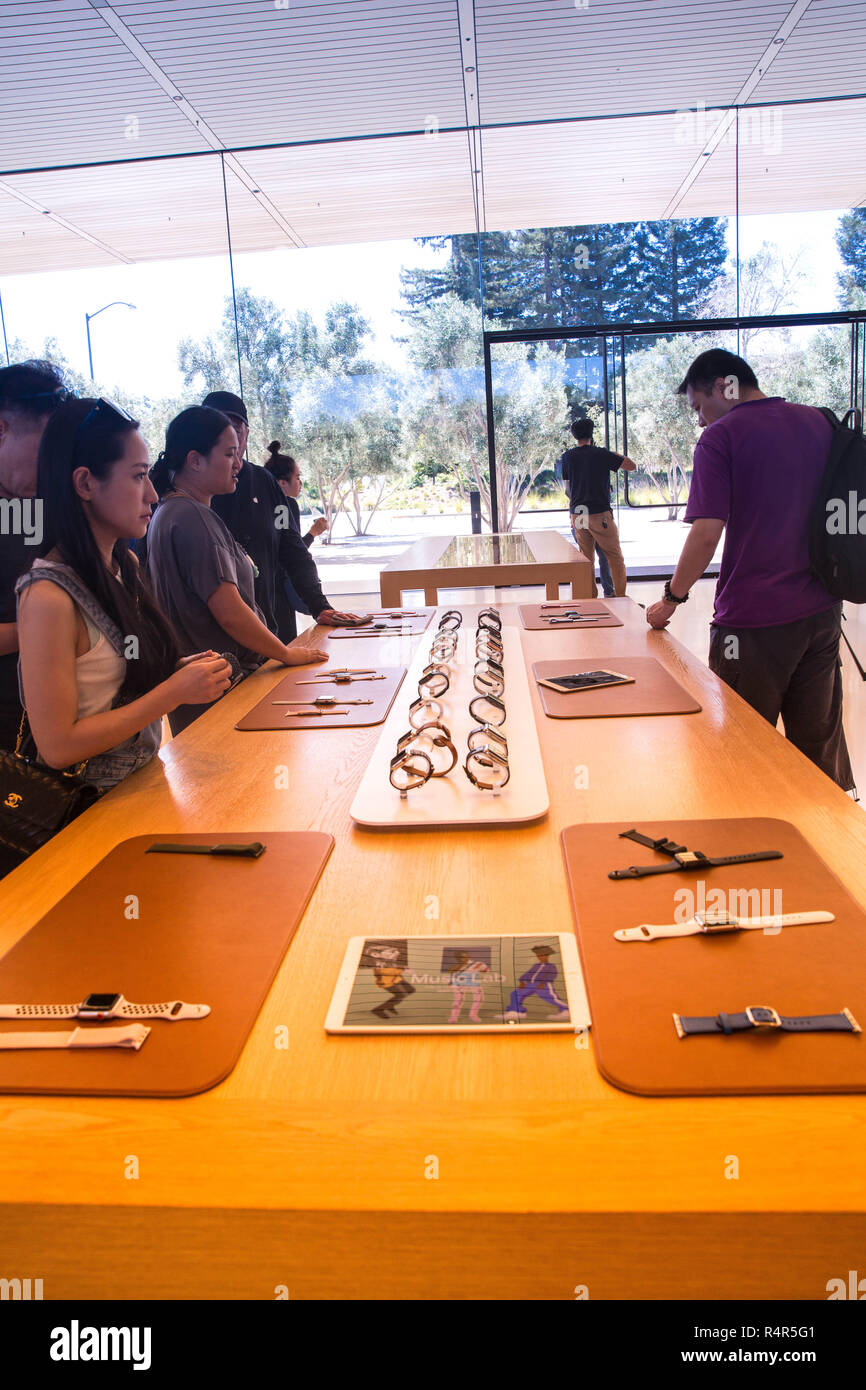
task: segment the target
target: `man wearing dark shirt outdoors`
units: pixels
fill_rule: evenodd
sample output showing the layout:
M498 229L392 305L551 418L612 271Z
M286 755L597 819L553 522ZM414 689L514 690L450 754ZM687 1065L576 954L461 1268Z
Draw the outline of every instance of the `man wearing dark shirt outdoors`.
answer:
M245 455L249 432L247 412L243 400L233 393L218 391L206 396L201 404L222 411L230 420L238 435L238 454L242 464L235 492L214 497L212 507L250 557L258 571L255 581L255 597L267 625L285 644L298 635L294 613L287 605L281 606L279 625L276 616L276 585L282 586L282 569L287 573L293 587L318 623L336 626L351 625L359 620L357 615L334 610L321 588L315 563L299 533L288 522L285 500L277 482L266 468L250 464ZM280 518L285 518L286 525L279 525Z
M742 358L719 348L697 356L679 387L705 429L695 449L692 482L684 519L692 525L664 598L646 610L649 624L663 629L708 566L724 530L725 539L711 627L709 667L775 727L781 713L787 738L846 791L855 788L842 724L842 680L839 653L842 606L810 572L808 524L831 444L831 427L819 410L761 393L754 372Z
M18 644L15 585L21 574L29 569L42 541L41 502L35 497L39 446L46 425L55 408L69 395L57 367L46 361L28 361L0 369L0 750L9 751L15 747L22 713L18 687Z
M614 593L608 595L603 565L601 575L606 596L625 596L627 577L616 525L611 508L611 474L621 467L626 471L633 471L637 465L627 457L592 443L593 422L585 418L572 424L571 431L577 441L577 446L565 451L560 460L563 482L569 499L572 533L581 551L591 563L593 571L592 595L597 595L594 572L596 546L608 563Z

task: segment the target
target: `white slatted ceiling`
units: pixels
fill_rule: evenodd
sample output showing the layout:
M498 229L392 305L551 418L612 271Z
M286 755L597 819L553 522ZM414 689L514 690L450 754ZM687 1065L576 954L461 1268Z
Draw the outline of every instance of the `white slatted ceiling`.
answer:
M756 99L766 103L796 97L801 99L861 93L866 89L866 3L862 0L813 0L790 39L786 41L772 67L762 81Z
M233 248L240 250L385 239L473 230L472 169L480 166L463 133L366 140L341 138L464 122L463 66L474 35L458 31L457 0L291 0L286 10L267 0L116 0L14 0L0 12L0 160L5 168L198 150L222 145L333 140L289 149L244 152L227 160ZM568 0L475 0L481 122L536 122L733 101L761 58L766 67L749 99L834 95L860 89L866 26L862 0L792 0L590 0L585 11ZM707 157L674 139L672 115L483 130L484 222L489 229L734 212L734 149L724 142ZM223 253L227 244L219 159L209 157L9 176L0 181L0 267L7 272ZM866 104L854 101L784 108L784 148L740 147L740 207L742 212L853 206L866 202L866 177L860 171ZM800 23L766 63L768 46L781 25ZM10 196L10 188L25 192L35 209ZM138 116L138 138L129 140L129 116Z
M0 6L0 160L4 169L40 167L77 161L125 159L143 154L168 154L203 148L205 143L91 6L80 0L20 0ZM138 116L138 138L128 137L130 115Z
M464 114L455 0L329 0L325 3L291 0L288 8L278 9L268 0L212 0L198 4L185 0L117 0L115 11L225 143L242 144L424 129L427 116L434 113L442 127L461 123Z
M790 11L791 0L618 0L590 0L586 9L577 9L571 0L476 0L481 120L488 122L660 111L703 102L708 106L730 102Z

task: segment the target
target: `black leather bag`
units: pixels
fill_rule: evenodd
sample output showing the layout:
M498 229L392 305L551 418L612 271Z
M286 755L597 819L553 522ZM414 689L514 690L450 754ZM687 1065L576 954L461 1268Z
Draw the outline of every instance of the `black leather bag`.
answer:
M98 788L84 781L81 775L87 761L75 768L61 771L42 765L23 751L26 743L36 752L24 713L15 750L0 753L0 843L6 850L25 858L43 845L98 799Z

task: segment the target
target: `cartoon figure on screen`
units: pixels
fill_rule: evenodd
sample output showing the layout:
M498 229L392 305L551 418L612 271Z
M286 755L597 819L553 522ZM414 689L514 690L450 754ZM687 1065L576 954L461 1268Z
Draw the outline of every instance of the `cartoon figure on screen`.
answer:
M482 960L471 958L470 953L464 950L457 950L455 963L450 967L452 986L453 1005L448 1022L455 1025L459 1020L464 998L468 993L472 998L469 1015L469 1022L481 1023L479 1010L483 1000L483 989L480 983L480 977L485 973L489 973L489 965Z
M564 1022L569 1020L568 1005L556 995L553 985L558 973L557 968L549 958L555 953L548 946L537 946L532 948L537 957L538 963L528 969L521 975L518 988L513 990L510 997L508 1010L501 1016L506 1022L517 1022L528 1015L523 1005L528 997L535 995L544 1002L555 1006L555 1011L547 1016Z
M403 979L404 967L398 963L401 953L397 947L380 946L372 949L368 948L368 954L375 957L380 963L373 965L373 975L377 987L390 993L394 998L384 1001L370 1011L384 1020L390 1015L395 1016L397 1012L397 1004L409 995L415 993L415 988Z

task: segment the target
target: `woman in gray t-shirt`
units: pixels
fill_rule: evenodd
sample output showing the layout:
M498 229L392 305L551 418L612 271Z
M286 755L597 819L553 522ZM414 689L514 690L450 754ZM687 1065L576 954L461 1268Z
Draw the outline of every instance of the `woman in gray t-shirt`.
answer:
M233 492L240 468L235 431L227 417L217 410L198 406L185 409L168 426L165 449L149 473L152 482L161 499L150 525L147 540L147 567L155 595L176 631L183 654L209 649L234 655L245 675L270 658L290 667L328 659L323 649L283 643L269 630L255 601L253 563L210 506L212 496ZM197 707L185 707L170 717L172 732L176 733L203 712Z

